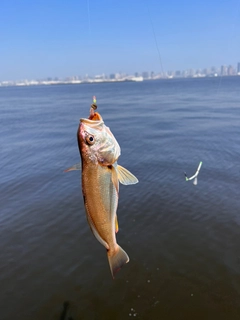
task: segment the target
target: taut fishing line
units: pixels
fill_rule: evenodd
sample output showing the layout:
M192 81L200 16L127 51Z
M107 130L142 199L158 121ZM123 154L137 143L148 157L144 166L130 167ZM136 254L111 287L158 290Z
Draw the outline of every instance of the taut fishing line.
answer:
M162 61L160 52L157 39L153 23L151 16L150 11L148 4L147 5L148 10L149 18L151 25L155 41L155 43L157 50L160 64L161 68L162 75L163 73L164 75L164 71Z
M159 60L161 68L162 73L164 76L164 71L163 67L162 60L159 48L157 39L153 22L151 17L150 10L148 5L147 3L148 15L149 13L149 18L151 25L154 38L156 47L157 49ZM197 185L197 177L199 173L200 169L202 165L202 160L199 164L199 165L195 174L189 178L187 176L186 172L184 172L186 181L190 181L190 180L194 179L193 182L194 185Z

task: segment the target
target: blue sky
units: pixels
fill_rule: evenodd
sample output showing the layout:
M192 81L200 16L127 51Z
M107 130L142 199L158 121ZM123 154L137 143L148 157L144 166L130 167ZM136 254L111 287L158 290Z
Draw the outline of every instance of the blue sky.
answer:
M0 9L0 80L35 79L49 77L62 77L87 74L92 75L104 73L108 74L117 72L130 73L146 71L160 72L161 68L157 46L161 55L163 71L192 69L232 64L235 66L240 59L240 0L188 0L184 1L180 0L75 0L1 0Z

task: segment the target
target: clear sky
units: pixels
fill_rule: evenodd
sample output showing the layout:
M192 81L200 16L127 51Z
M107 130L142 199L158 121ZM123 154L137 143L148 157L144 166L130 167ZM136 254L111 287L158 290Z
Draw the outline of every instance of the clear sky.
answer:
M240 60L240 0L135 0L1 0L0 7L0 80L38 79L48 77L62 77L87 74L92 75L104 73L108 74L117 72L128 73L147 71L161 72L161 66L157 46L160 53L164 71L175 70L192 69L231 64L235 66Z

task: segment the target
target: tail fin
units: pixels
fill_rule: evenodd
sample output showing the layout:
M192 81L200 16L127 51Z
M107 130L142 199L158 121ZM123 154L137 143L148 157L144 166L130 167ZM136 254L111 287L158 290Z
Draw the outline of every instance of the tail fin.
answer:
M125 264L129 262L129 258L126 252L119 246L118 247L116 251L113 255L109 255L109 252L108 255L108 259L112 275L113 279L114 278L116 274L124 265Z

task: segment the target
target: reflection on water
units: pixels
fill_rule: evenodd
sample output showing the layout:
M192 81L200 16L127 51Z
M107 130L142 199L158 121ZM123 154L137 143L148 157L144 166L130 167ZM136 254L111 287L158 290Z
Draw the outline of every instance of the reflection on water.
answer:
M240 77L223 78L219 87L219 79L189 79L165 81L148 81L140 83L125 83L14 88L0 88L1 125L0 129L1 163L0 199L1 203L0 220L0 295L1 319L42 319L125 319L131 317L138 319L240 319L240 306L239 203L240 109ZM64 169L79 161L76 134L79 118L88 116L92 95L97 95L99 111L119 142L122 152L119 163L139 178L139 184L129 187L121 185L118 212L119 226L118 243L129 253L130 261L112 281L105 250L92 235L87 223L81 192L80 171L64 173ZM203 161L197 186L185 181L184 172L194 173L199 161Z

